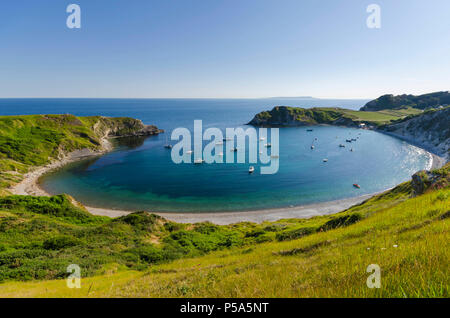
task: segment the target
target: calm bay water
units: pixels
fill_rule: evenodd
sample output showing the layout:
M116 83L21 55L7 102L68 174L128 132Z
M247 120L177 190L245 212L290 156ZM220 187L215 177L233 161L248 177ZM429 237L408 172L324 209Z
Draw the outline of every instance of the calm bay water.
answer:
M201 212L250 210L283 207L335 200L380 191L409 179L415 171L426 168L430 162L429 156L422 150L397 139L376 132L337 127L313 127L313 132L307 132L305 128L280 128L280 145L279 172L273 175L261 175L258 168L253 175L247 174L249 164L173 164L169 151L163 147L166 138L165 134L144 139L126 139L118 141L116 150L99 158L92 158L68 165L62 169L43 178L42 186L51 193L68 193L87 205L119 209L185 212ZM147 124L154 124L169 132L178 126L192 129L194 119L203 119L203 129L210 127L222 128L244 126L257 112L271 108L276 105L343 107L357 109L367 101L361 100L316 100L312 99L296 100L256 99L98 99L2 99L0 103L0 115L47 113L71 113L77 115L129 116L141 119ZM345 139L358 137L357 141L346 145ZM315 150L309 148L316 137ZM353 183L361 184L361 189L354 188ZM347 148L340 148L339 143L344 143ZM322 158L329 158L325 164Z

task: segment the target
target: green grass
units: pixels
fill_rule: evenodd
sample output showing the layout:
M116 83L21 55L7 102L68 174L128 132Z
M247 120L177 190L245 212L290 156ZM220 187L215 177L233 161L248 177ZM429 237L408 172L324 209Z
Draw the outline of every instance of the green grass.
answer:
M409 115L414 115L422 113L421 110L410 108L405 109L388 110L376 111L359 111L347 110L341 109L344 116L356 121L376 123L378 125L382 124L386 124L392 121L397 120Z
M205 256L179 259L169 263L152 265L142 272L130 270L113 263L99 271L102 275L82 279L82 289L67 289L64 280L22 283L12 282L0 285L0 295L6 297L26 296L31 297L227 297L449 297L449 237L448 200L449 188L426 193L413 199L402 199L397 195L392 195L399 200L390 201L388 193L351 210L371 211L365 218L353 224L326 231L322 231L290 241L274 241L248 246L229 248L209 253ZM378 264L381 268L381 289L369 289L366 285L368 264Z

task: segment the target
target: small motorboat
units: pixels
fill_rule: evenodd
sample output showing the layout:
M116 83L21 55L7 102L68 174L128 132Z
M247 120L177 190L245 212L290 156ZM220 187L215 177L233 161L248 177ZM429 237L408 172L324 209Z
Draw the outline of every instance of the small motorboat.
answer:
M324 161L322 162L328 162L328 159L326 158L322 160Z
M168 141L168 137L166 134L166 141L165 139L166 144L165 142L164 148L168 149L172 149L173 147Z
M359 189L360 187L360 185L355 183L356 184L353 184L354 187Z
M350 151L353 152L353 148L351 148Z
M187 152L186 150L186 154L191 154L194 152L192 150L188 150Z
M313 145L311 145L311 149L314 149L316 147Z
M263 141L266 139L264 137L259 137L261 138L258 140Z
M265 147L270 148L272 145L269 143L268 143L264 145Z
M352 141L352 139L346 139L346 142L351 143Z
M229 151L233 152L237 152L239 150L237 148L233 148Z
M194 162L194 164L200 164L204 163L205 160L201 159L195 159Z
M345 148L345 145L344 144L340 144L339 147Z
M249 172L250 174L254 172L255 168L252 166L249 167Z

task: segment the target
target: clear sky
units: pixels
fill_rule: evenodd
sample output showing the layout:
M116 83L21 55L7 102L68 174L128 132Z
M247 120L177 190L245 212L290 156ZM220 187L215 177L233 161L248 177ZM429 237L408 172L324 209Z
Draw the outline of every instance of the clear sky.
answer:
M450 0L444 0L163 0L9 0L0 2L0 97L230 97L311 96L327 98L372 98L387 93L399 94L408 93L416 94L450 89ZM81 29L69 29L66 25L66 8L71 2L81 6ZM366 8L371 2L381 6L381 29L368 29Z

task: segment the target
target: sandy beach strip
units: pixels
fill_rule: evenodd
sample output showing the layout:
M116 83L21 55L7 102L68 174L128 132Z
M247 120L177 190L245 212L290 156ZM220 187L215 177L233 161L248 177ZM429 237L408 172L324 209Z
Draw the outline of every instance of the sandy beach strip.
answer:
M183 223L195 223L208 221L215 224L224 225L242 222L248 222L261 223L265 221L276 221L281 219L296 218L308 218L316 216L332 214L342 211L352 206L361 203L376 194L369 194L356 197L301 206L273 209L235 212L216 212L194 213L167 213L151 212L174 222ZM86 207L91 214L113 217L118 217L130 213L130 211L116 210L102 208Z
M377 194L388 190L379 192L355 197L320 203L291 207L251 211L229 212L181 213L173 213L148 211L161 216L169 220L181 223L193 223L207 221L217 224L222 225L248 221L259 223L266 221L275 221L280 219L293 218L308 218L316 216L333 214L342 211L362 202ZM69 163L95 156L99 156L110 150L109 144L105 146L107 150L95 152L88 149L79 150L71 153L63 159L54 162L46 166L38 168L26 174L21 182L12 187L10 190L13 194L22 195L47 196L52 196L39 186L39 178L50 171L60 168ZM129 214L136 211L117 210L106 208L84 206L91 214L112 217L118 217ZM432 159L431 169L441 168L446 162L446 159L427 151Z

